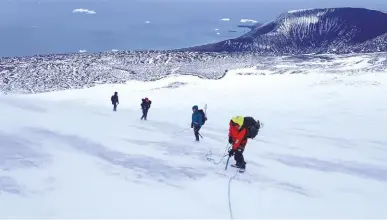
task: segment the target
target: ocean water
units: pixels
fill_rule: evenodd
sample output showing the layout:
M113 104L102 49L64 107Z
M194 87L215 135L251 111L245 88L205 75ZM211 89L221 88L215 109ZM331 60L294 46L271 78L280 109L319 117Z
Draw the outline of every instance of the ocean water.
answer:
M237 28L238 24L253 24L251 23L242 23L240 19L252 19L263 23L275 19L279 14L292 9L316 7L337 7L349 5L367 7L360 2L344 0L340 3L332 0L323 1L311 0L307 3L299 0L282 1L278 0L205 0L90 0L0 0L0 57L25 56L40 54L90 52L96 52L118 50L173 49L209 43L237 37L247 32L249 28ZM74 13L75 9L86 9L82 12ZM378 7L377 2L371 6Z

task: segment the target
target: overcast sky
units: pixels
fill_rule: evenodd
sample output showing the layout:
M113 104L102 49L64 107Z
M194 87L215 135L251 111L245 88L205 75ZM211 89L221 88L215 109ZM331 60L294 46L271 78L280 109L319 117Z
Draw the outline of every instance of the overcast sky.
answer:
M373 9L387 12L387 0L8 0L10 1L0 0L0 27L3 22L7 25L15 21L19 20L24 21L29 15L34 16L49 17L57 17L63 14L60 10L65 10L65 13L79 7L95 10L99 13L106 12L117 13L122 10L128 19L145 16L149 19L153 19L154 16L158 16L158 19L185 17L189 16L199 19L202 17L215 17L212 19L217 19L220 17L228 17L234 19L239 19L242 17L255 19L261 22L265 22L273 20L279 15L289 10L315 8L340 7L357 7Z
M179 5L178 7L183 9L183 10L188 8L192 11L203 11L203 13L212 13L219 14L219 12L224 12L224 14L233 14L233 10L237 14L241 14L244 12L245 16L249 17L253 17L263 21L275 19L279 14L289 10L300 9L316 8L339 7L356 7L373 9L387 12L387 0L131 0L131 2L139 2L139 4L143 4L146 2L160 5L162 9L164 4L166 9L167 7L171 8L175 6L172 5ZM120 1L129 1L127 0L117 0ZM103 2L107 0L99 0ZM73 1L77 0L70 0Z

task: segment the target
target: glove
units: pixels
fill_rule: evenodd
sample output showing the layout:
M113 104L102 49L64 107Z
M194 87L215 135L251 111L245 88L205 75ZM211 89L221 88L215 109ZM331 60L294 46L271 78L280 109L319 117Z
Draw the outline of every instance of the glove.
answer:
M231 149L229 151L229 157L232 157L234 155L234 151L235 150Z
M228 139L229 144L233 144L233 140L231 136L229 136L229 141Z

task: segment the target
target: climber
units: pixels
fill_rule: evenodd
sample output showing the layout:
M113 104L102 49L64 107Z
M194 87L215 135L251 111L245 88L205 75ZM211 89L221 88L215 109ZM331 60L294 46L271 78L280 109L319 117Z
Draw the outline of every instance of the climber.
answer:
M117 104L119 104L118 94L116 91L112 97L111 95L111 100L113 107L113 111L117 111Z
M253 139L258 134L260 127L260 123L258 119L257 121L252 117L235 116L230 120L229 125L229 142L232 146L229 152L229 157L234 156L236 163L235 165L230 165L233 167L238 167L240 172L244 172L246 167L246 163L244 159L243 153L247 143L247 138Z
M152 101L147 98L143 99L142 100L141 106L143 115L142 114L141 120L147 120L148 109L149 110L151 106Z

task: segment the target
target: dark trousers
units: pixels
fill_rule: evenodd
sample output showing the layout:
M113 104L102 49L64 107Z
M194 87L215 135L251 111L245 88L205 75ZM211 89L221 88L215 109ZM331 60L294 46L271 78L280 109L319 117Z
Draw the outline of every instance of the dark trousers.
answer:
M147 120L147 117L148 109L142 109L143 114L141 118L141 121L143 119Z
M246 163L244 159L243 153L244 149L240 148L237 148L239 149L235 152L234 156L235 162L236 160L236 165L241 168L245 169Z
M199 131L201 127L197 125L194 125L194 134L197 142L198 140L199 142Z
M113 111L117 111L117 103L113 103Z

